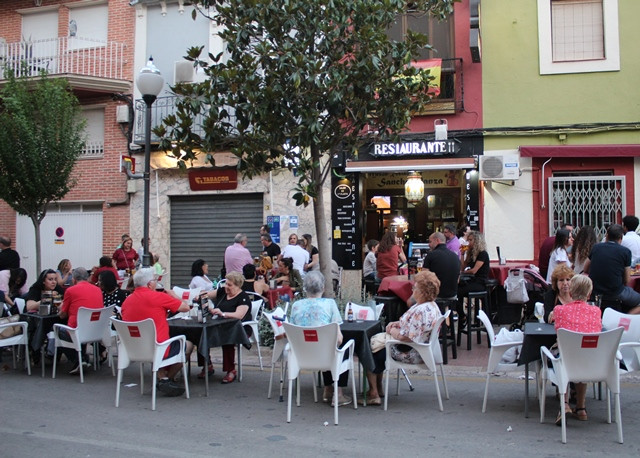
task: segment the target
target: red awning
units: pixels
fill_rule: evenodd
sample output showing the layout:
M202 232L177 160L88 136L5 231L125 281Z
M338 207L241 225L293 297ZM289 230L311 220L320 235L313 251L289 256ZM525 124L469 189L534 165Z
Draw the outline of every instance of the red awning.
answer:
M543 157L547 158L554 157L564 158L587 157L640 157L640 144L626 145L582 145L560 146L520 146L519 149L521 157Z

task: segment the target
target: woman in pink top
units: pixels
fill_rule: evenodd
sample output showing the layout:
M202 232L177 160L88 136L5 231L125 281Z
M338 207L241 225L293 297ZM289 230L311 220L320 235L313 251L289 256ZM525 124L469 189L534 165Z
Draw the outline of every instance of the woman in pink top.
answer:
M602 331L601 312L597 306L587 304L586 301L590 296L592 291L592 282L590 278L584 275L580 274L575 276L571 279L570 286L571 296L574 301L564 305L557 305L549 315L549 323L555 323L556 330L561 328L582 333L597 333ZM584 383L576 383L576 407L572 411L568 401L565 405L565 412L572 412L580 420L587 421L586 402L586 393L587 385ZM560 413L556 422L559 425L561 421Z
M389 231L382 238L378 246L377 259L376 264L377 270L376 277L380 279L398 274L398 261L406 262L406 257L401 248L396 242L396 233Z

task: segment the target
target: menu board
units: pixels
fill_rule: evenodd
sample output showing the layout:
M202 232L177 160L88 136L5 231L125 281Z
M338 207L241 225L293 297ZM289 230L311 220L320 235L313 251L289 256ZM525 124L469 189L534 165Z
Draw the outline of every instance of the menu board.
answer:
M333 259L346 270L358 270L362 268L362 231L360 223L360 201L358 181L358 174L348 174L343 178L334 175L332 177L331 195L332 211L332 245Z
M479 186L478 179L478 171L471 171L466 174L465 191L464 200L465 198L465 205L466 221L472 230L479 230L479 194L478 190Z

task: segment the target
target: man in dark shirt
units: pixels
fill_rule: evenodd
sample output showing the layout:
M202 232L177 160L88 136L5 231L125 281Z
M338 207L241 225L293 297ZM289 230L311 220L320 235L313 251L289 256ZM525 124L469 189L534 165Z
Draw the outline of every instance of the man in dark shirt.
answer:
M452 298L457 296L458 286L458 280L460 272L460 259L450 250L446 246L446 238L444 234L440 232L434 232L429 238L430 251L424 260L423 267L428 269L435 273L441 283L438 297L443 298Z
M621 245L624 233L623 226L616 224L612 224L607 229L606 241L593 246L584 270L589 272L589 276L593 283L593 291L595 295L602 295L608 298L621 300L622 304L621 313L640 314L640 294L627 285L630 278L631 250Z
M20 257L18 253L11 248L11 238L2 236L4 237L0 237L0 249L3 251L0 251L0 271L3 270L19 268L20 266Z
M272 258L276 256L280 255L281 251L280 247L276 244L272 242L272 237L268 234L261 235L261 240L263 247L263 253Z

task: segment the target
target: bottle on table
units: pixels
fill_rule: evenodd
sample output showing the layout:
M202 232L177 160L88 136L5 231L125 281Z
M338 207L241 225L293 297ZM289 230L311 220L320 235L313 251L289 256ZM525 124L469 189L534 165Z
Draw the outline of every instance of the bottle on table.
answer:
M354 320L354 316L351 302L348 303L347 320L349 322L353 322Z

